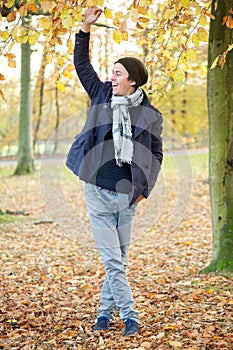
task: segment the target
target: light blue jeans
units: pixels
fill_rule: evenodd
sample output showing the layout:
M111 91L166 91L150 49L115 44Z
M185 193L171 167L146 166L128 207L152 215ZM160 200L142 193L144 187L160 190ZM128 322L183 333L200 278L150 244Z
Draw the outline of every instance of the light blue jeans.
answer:
M130 239L137 207L136 203L129 207L128 195L107 190L91 184L86 184L85 189L85 196L89 215L93 234L95 241L103 260L105 266L106 274L105 280L102 289L100 300L100 305L97 317L104 316L111 320L117 308L120 310L120 317L125 321L128 317L138 322L138 313L134 308L134 302L130 286L126 275L127 257L130 244Z

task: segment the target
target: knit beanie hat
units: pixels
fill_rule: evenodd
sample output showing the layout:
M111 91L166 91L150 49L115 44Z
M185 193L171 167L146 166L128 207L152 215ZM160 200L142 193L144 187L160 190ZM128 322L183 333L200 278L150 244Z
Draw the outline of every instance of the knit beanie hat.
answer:
M128 72L129 74L129 79L133 80L137 83L136 84L138 87L143 85L146 84L146 83L148 79L148 73L146 68L142 62L138 59L134 57L124 57L119 59L114 63L119 63L123 65Z

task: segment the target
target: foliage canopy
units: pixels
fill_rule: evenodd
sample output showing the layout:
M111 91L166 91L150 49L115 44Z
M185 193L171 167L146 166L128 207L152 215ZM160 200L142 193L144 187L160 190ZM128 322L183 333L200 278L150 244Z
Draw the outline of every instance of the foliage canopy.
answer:
M110 2L106 6L104 0L86 0L82 1L72 0L68 1L62 0L56 1L44 0L40 1L36 0L19 1L9 0L1 0L0 5L0 21L2 29L0 35L0 55L4 56L9 67L16 67L16 57L12 50L17 43L29 43L32 47L39 42L43 44L48 43L50 48L47 54L47 62L55 62L59 68L56 78L58 90L64 91L64 79L71 79L73 67L71 60L73 52L73 43L71 39L72 31L81 24L83 11L90 6L98 6L102 8L105 19L103 24L97 24L107 28L115 43L120 43L128 40L130 36L136 36L139 47L143 47L147 67L160 74L161 78L157 88L161 89L171 81L183 82L185 78L185 71L198 64L198 57L195 49L208 40L208 31L207 26L209 18L214 18L209 11L210 1L184 0L177 0L156 2L152 0L132 1L122 4L120 8ZM222 20L222 25L233 28L232 9L231 7ZM228 53L233 47L230 45L222 57L217 57L213 65L223 65ZM0 80L5 80L3 70L0 74ZM1 88L0 93L4 99L4 93ZM219 5L217 0L215 6Z

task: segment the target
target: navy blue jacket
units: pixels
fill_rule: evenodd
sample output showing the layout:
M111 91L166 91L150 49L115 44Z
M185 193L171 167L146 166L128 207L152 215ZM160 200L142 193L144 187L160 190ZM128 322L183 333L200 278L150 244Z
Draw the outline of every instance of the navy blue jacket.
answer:
M101 165L103 145L107 134L112 128L112 110L110 105L112 94L112 85L110 81L102 82L93 68L90 62L89 51L89 45L90 35L81 36L76 33L74 53L74 64L79 78L84 88L88 94L91 100L91 105L86 122L80 134L77 135L69 151L66 164L81 180L95 184L96 175ZM131 205L142 194L147 198L155 184L158 174L160 170L163 157L161 133L162 131L162 116L160 112L150 104L150 103L144 91L144 98L142 103L138 108L138 116L133 135L134 149L134 153L131 168L133 191L130 195L129 201Z

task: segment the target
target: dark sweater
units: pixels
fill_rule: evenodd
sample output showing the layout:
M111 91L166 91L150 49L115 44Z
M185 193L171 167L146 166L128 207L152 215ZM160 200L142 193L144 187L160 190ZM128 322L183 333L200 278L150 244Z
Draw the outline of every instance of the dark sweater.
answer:
M96 181L96 185L106 189L123 193L128 193L132 190L131 179L131 166L128 164L124 164L120 168L116 163L114 156L114 148L112 134L111 130L106 136L103 149L102 158L102 165L97 174Z

